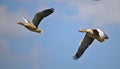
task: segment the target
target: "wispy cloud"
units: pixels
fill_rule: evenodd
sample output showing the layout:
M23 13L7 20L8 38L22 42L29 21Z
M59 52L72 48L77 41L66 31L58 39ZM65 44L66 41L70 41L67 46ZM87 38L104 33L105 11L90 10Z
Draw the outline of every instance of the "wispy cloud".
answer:
M3 69L7 69L7 66L10 64L6 64L9 62L10 62L10 61L12 57L12 55L7 41L1 38L0 39L0 68Z
M104 0L96 1L90 0L86 1L88 0L84 1L83 0L75 1L71 1L66 0L62 1L56 1L58 2L62 3L60 2L64 2L68 3L65 5L68 5L73 8L73 7L77 9L76 17L79 19L81 19L85 21L89 20L91 19L93 23L98 24L105 24L116 23L120 23L120 18L119 20L120 16L120 7L119 9L120 5L120 1L118 0Z
M1 11L0 16L0 22L1 20L0 31L1 35L6 35L13 36L20 35L24 35L27 33L20 33L23 31L22 28L19 27L16 23L17 21L22 20L21 17L26 16L28 16L26 12L27 11L25 11L21 9L15 12L8 12L8 7L4 5L1 5L0 8L0 13ZM19 31L18 32L18 30L19 30ZM22 30L22 31L21 32L21 30Z
M43 62L41 58L40 60L40 56L43 56L39 54L41 54L41 50L40 45L36 43L36 45L35 45L30 49L32 50L29 50L24 53L18 53L12 52L12 48L11 50L10 45L4 38L1 38L0 41L0 66L1 64L0 69L22 69L20 68L24 69L22 68L35 69L40 69L42 66L39 64L44 63L44 60Z

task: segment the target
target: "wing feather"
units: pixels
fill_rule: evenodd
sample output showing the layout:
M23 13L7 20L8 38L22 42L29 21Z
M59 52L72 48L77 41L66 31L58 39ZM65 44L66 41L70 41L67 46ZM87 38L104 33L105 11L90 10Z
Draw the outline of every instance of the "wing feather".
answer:
M36 13L32 21L33 25L34 24L37 28L39 24L43 18L48 16L49 15L54 12L54 9L52 8L48 9L47 9L40 12Z
M84 38L80 44L80 45L76 54L75 53L74 59L76 59L80 58L85 51L94 40L94 38L91 38L86 34Z

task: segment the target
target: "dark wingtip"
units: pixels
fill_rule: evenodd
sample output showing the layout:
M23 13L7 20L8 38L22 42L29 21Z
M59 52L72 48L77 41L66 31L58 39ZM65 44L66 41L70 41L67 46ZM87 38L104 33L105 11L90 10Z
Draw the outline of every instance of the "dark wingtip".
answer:
M79 59L75 56L73 56L74 61L75 60L77 60Z
M53 11L56 9L53 8L49 8Z
M54 8L50 8L42 11L44 12L48 12L53 13L54 12Z

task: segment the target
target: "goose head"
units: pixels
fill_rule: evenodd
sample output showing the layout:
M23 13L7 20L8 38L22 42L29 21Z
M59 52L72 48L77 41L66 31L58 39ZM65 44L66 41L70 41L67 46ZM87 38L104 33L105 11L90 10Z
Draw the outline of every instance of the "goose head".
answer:
M24 23L22 22L17 22L17 24L25 26L24 25Z
M86 30L80 29L79 28L78 32L88 32Z
M79 29L78 32L82 32L85 33L83 32L88 33L92 33L92 30L90 29L85 30L83 29Z

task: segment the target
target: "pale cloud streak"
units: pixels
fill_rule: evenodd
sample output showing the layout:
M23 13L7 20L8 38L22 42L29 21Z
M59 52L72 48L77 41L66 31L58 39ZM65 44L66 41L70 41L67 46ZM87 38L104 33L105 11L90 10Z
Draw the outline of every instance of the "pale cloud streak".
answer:
M24 30L23 31L21 27L20 29L20 26L16 24L16 22L22 20L21 17L26 16L28 16L28 14L26 13L27 12L21 9L15 12L8 12L8 7L4 5L1 5L0 8L0 13L1 11L0 16L0 21L1 21L0 25L1 23L0 27L0 31L1 35L13 36L24 35L26 34ZM23 32L24 32L24 33L23 34Z
M113 23L116 24L118 23L119 25L120 21L120 0L102 0L98 1L88 0L82 1L84 0L75 1L71 0L73 1L65 0L61 0L63 1L55 1L60 3L65 2L67 3L65 4L70 6L68 7L75 8L77 9L77 11L76 15L75 15L77 19L81 19L85 21L89 20L91 19L94 24L101 24L106 25L104 24L109 24Z
M0 41L0 69L19 69L23 68L36 69L40 69L42 66L40 64L45 62L41 60L40 57L41 56L43 56L39 54L43 53L41 51L40 44L37 43L34 45L33 46L31 49L24 53L18 53L12 52L12 48L11 50L10 45L5 39L1 38Z

